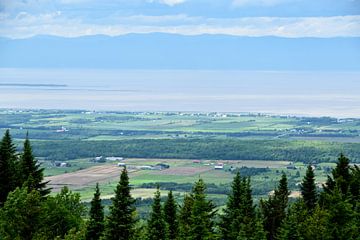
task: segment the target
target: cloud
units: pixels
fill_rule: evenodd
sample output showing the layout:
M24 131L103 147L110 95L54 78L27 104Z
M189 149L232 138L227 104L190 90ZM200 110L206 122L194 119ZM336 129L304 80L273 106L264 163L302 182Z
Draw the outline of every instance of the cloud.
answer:
M232 5L237 7L252 6L265 6L265 7L278 5L280 4L287 3L292 0L233 0Z
M172 6L173 6L184 3L185 2L187 1L185 0L147 0L148 2L153 3L158 3L167 5Z
M132 33L150 33L157 32L187 35L214 34L221 34L239 36L273 36L294 38L303 37L320 37L324 38L333 37L360 37L360 15L352 16L316 17L295 17L291 18L283 17L255 17L233 18L218 18L190 17L183 14L159 16L136 15L126 17L113 15L90 23L81 18L74 17L70 18L66 16L60 11L53 11L55 12L34 15L26 12L20 12L14 18L6 15L1 16L2 22L0 29L0 36L15 38L25 38L37 35L52 35L68 37L75 37L89 35L102 34L112 36L122 35Z

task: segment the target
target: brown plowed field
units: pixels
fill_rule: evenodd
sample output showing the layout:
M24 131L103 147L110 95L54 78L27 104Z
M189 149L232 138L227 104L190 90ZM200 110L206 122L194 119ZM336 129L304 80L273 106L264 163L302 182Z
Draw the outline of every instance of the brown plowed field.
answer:
M87 169L81 170L75 172L63 174L55 176L46 177L45 180L51 182L47 185L55 190L62 188L64 186L68 186L72 189L81 188L87 185L93 184L93 183L106 181L110 179L118 178L122 169L115 165L103 165L101 166L95 166Z

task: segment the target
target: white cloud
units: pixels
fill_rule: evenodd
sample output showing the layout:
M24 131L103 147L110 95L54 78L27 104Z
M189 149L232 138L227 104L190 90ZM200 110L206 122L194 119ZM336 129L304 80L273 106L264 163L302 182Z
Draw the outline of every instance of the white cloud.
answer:
M288 3L295 0L233 0L232 3L232 5L237 7L252 6L266 6L264 7L279 5L279 4Z
M350 16L318 17L258 17L236 18L218 18L190 17L186 15L178 15L156 16L137 15L128 17L118 16L112 16L107 19L100 19L97 21L89 23L80 18L68 18L58 11L49 13L34 15L24 12L18 13L14 18L6 15L1 15L2 23L0 26L0 36L4 36L14 38L24 38L36 35L52 35L68 37L74 37L88 35L102 34L112 36L122 35L132 33L150 33L154 32L171 33L186 35L215 34L220 34L240 36L274 36L294 38L303 37L360 37L360 15Z
M147 0L148 2L153 3L159 3L171 6L173 6L184 3L185 2L187 1L185 0Z

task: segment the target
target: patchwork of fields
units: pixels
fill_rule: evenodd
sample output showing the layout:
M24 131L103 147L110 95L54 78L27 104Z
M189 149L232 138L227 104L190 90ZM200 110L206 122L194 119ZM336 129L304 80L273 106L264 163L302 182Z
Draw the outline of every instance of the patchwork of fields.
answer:
M207 183L209 196L222 205L234 175L231 170L239 170L243 176L250 176L256 200L267 195L276 185L282 172L287 174L292 195L297 197L298 185L304 175L307 164L316 166L317 183L320 188L340 152L345 153L354 162L360 162L360 119L347 119L282 116L242 113L201 113L179 112L106 112L51 110L20 110L2 109L0 113L0 135L6 129L10 129L13 137L18 143L22 142L28 131L35 154L45 168L46 180L50 181L50 185L56 193L62 186L67 186L74 191L81 193L82 199L86 201L91 199L96 182L100 183L103 198L110 198L118 181L121 169L116 162L105 161L105 163L93 162L96 157L115 157L124 158L128 168L134 197L151 198L155 187L158 183L162 191L173 190L178 197L191 190L192 185L200 176ZM159 163L169 164L170 168L162 170L147 170L139 166L155 165ZM55 167L58 162L70 163L68 167ZM223 169L215 170L214 165L223 164Z
M299 163L293 165L289 162L285 161L262 161L258 160L250 161L243 160L237 161L208 160L194 161L187 159L143 159L127 159L123 161L127 164L130 179L130 183L133 187L133 193L134 197L149 198L153 196L154 191L156 184L160 184L160 187L165 195L166 190L173 190L178 197L191 190L191 184L201 177L209 185L208 190L211 197L221 203L225 198L234 174L229 170L232 168L251 170L255 172L250 174L254 193L256 198L262 197L268 194L274 188L278 181L282 172L286 172L289 178L289 185L294 197L298 195L298 185L305 173L306 165ZM75 191L80 193L84 201L89 201L92 197L95 184L99 182L102 192L103 199L111 198L119 178L122 167L118 167L116 162L100 164L93 163L89 165L89 159L78 160L70 161L73 167L71 169L61 168L64 172L74 170L71 172L63 173L59 172L53 176L47 176L45 180L50 181L49 186L53 188L56 193L61 187L66 186ZM319 184L325 181L326 177L327 169L335 165L331 163L321 163L317 169L317 180ZM158 170L142 170L138 168L139 166L154 165L158 163L165 163L169 165L170 169ZM53 173L51 165L46 165L45 174ZM223 164L224 169L218 170L213 169L219 164Z

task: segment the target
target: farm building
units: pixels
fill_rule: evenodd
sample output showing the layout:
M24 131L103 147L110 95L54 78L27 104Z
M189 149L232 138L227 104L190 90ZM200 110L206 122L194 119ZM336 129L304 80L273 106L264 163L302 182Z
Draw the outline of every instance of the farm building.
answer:
M214 168L216 170L223 170L224 166L223 168L223 165L215 165Z
M57 161L52 164L56 167L71 167L71 164L66 162L61 162Z
M121 162L116 165L119 167L125 167L126 165L127 164Z
M105 159L108 161L122 161L125 159L122 157L106 157Z
M193 163L200 164L202 162L199 160L193 160Z
M145 165L143 166L139 166L136 168L143 170L153 170L153 167L149 165Z
M155 170L161 170L170 168L171 167L167 164L161 163L157 164L152 168Z
M95 162L101 163L102 162L106 162L106 160L103 156L99 156L97 157L96 157L92 160Z
M71 164L66 162L61 162L59 165L59 167L71 167Z

